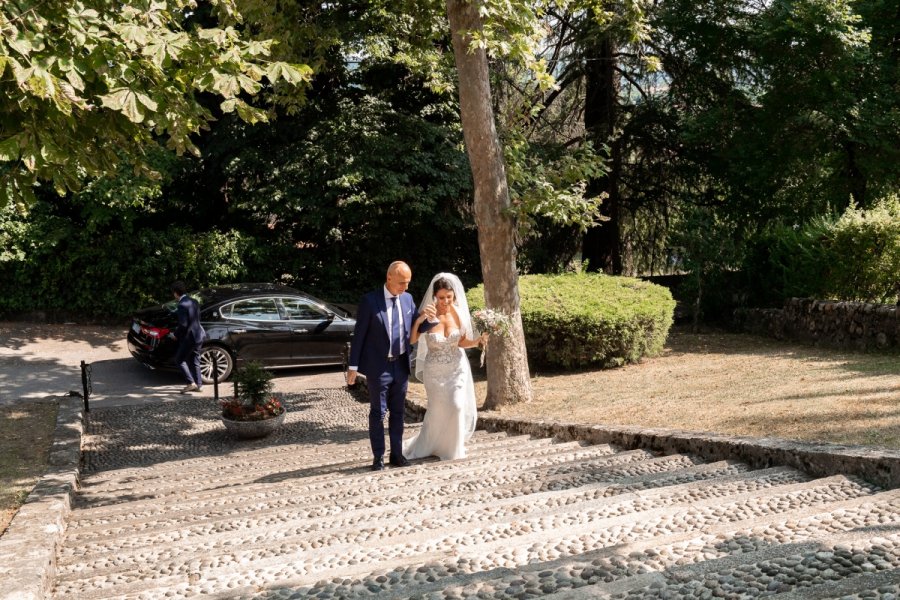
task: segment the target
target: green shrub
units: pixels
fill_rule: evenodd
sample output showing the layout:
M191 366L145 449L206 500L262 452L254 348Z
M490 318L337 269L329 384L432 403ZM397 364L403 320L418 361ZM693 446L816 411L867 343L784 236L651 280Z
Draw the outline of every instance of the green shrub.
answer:
M789 297L805 297L887 303L896 303L900 297L900 199L896 195L886 197L866 211L851 205L840 217L820 217L795 228L782 224L773 225L764 230L754 242L745 267L753 294L765 304L779 306Z
M826 257L828 263L826 282L828 295L836 298L889 303L900 301L900 197L893 195L882 200L866 211L851 207L836 221L826 245L828 250Z
M0 314L15 314L39 310L51 313L51 318L89 318L118 322L133 310L170 298L169 285L176 280L184 280L190 287L239 280L248 274L243 258L252 250L253 239L234 231L196 233L188 228L175 226L161 231L142 229L138 231L89 231L75 226L72 221L58 216L38 213L27 219L10 211L0 212L0 235L4 248L0 256L0 278L3 292L0 296Z
M571 369L594 366L611 367L639 361L642 357L657 355L662 349L672 323L675 303L667 288L631 278L578 273L558 275L526 275L519 279L522 319L529 362L532 368ZM484 306L483 286L479 285L468 292L467 297L472 311Z

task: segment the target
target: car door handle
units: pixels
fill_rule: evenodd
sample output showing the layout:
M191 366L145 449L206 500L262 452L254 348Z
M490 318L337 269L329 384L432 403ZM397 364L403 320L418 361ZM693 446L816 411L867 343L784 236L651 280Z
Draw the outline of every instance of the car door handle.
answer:
M293 332L299 334L308 333L308 330L306 329L294 329Z
M235 329L231 330L232 335L233 334L240 334L245 333L248 331L245 329Z

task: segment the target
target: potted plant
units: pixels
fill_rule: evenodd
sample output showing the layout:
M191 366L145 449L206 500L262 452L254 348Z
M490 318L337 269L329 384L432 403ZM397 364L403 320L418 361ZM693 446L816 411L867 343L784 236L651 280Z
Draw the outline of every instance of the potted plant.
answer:
M270 434L284 421L286 410L280 400L272 394L273 387L272 374L266 370L257 362L251 362L244 365L231 376L235 386L233 399L222 401L222 422L228 431L240 438L257 438Z

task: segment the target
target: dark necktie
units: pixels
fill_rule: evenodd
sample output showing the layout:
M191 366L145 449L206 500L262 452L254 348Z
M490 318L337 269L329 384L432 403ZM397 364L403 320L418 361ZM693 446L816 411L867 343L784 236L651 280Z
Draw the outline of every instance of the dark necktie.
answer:
M392 297L391 318L391 353L392 357L396 358L400 356L400 317L398 307L397 297Z

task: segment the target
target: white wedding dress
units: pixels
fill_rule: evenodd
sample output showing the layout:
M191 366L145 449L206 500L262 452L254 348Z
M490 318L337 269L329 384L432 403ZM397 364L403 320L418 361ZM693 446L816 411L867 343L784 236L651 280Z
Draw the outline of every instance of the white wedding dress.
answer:
M427 344L427 353L424 358L424 366L417 365L417 373L420 369L427 396L427 409L421 429L418 434L403 442L403 455L409 459L437 456L442 460L458 459L466 456L465 444L476 428L476 410L474 386L471 370L464 350L458 346L462 331L456 330L446 337L441 333L426 333L419 337L419 344Z

